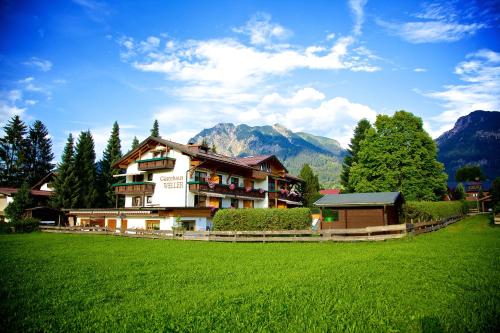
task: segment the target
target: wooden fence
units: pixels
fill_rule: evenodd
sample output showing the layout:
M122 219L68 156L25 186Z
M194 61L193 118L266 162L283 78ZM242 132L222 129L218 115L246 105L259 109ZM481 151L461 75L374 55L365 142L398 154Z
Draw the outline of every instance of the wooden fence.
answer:
M108 228L102 227L84 227L80 226L68 227L40 226L41 231L45 232L60 233L91 234L101 234L112 235L122 237L140 238L163 239L174 239L198 241L237 242L320 242L329 241L342 242L365 241L379 241L402 238L408 235L416 235L437 230L447 226L460 220L463 216L455 216L444 219L424 222L362 228L342 229L304 230L260 231L183 231L161 230L128 229L122 232L119 229L114 231Z

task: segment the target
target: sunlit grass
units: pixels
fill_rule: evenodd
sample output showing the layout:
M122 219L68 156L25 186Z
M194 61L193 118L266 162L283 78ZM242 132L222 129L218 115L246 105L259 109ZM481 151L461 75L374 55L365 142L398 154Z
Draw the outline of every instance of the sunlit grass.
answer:
M467 219L436 232L408 239L376 243L273 244L215 243L135 239L106 236L49 234L0 235L0 302L2 331L283 331L430 332L495 331L500 324L500 228L490 227L485 216Z

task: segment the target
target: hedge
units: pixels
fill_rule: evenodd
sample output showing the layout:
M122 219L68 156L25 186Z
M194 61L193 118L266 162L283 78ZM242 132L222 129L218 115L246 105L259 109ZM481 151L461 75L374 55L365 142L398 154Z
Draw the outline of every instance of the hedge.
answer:
M0 233L12 233L10 232L23 233L30 232L39 230L39 226L40 220L35 218L27 217L29 218L24 218L16 222L0 223Z
M416 220L418 219L423 220L434 220L459 215L463 215L467 213L468 209L467 203L464 201L443 201L439 202L417 201L408 201L403 206L402 216L405 222L410 222L411 219Z
M223 231L234 230L242 231L267 230L302 230L311 228L311 211L307 208L279 209L275 208L271 209L255 208L253 209L224 209L218 210L213 219L213 230Z

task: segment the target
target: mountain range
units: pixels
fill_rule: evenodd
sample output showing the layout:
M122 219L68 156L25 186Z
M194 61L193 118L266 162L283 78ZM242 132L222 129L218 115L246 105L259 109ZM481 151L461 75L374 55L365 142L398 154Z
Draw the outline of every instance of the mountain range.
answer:
M308 163L317 175L322 186L326 188L338 187L343 158L346 152L336 140L303 132L294 132L278 124L271 126L250 126L243 124L237 126L231 123L220 123L213 127L205 129L188 141L195 143L200 143L205 140L210 146L214 145L218 153L237 157L274 154L282 161L292 175L298 175L303 164ZM439 150L438 159L444 164L450 180L454 180L455 172L459 167L470 164L479 165L490 179L500 176L500 111L474 111L468 115L459 118L453 129L442 134L436 141Z
M278 124L271 126L257 126L253 127L243 124L237 126L231 123L221 123L209 129L205 129L188 141L200 144L204 139L210 146L215 145L217 152L225 155L241 157L248 156L274 154L282 161L291 174L298 175L303 164L308 163L319 178L320 183L326 187L339 186L339 174L345 152L336 140L301 132L294 132Z
M479 165L489 179L493 179L500 176L500 112L496 111L484 111L478 110L459 118L452 129L444 133L435 140L439 149L438 156L438 160L444 163L446 171L449 176L449 180L454 180L455 173L458 168L467 165Z

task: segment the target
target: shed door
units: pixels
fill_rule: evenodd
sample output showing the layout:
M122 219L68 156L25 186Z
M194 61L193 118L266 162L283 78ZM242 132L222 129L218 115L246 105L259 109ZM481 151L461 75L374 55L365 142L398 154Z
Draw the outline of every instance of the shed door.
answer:
M362 228L372 226L384 226L384 221L383 208L376 207L378 208L371 208L349 209L347 212L347 228Z
M113 232L116 228L116 219L108 219L107 224L108 228L112 230Z

